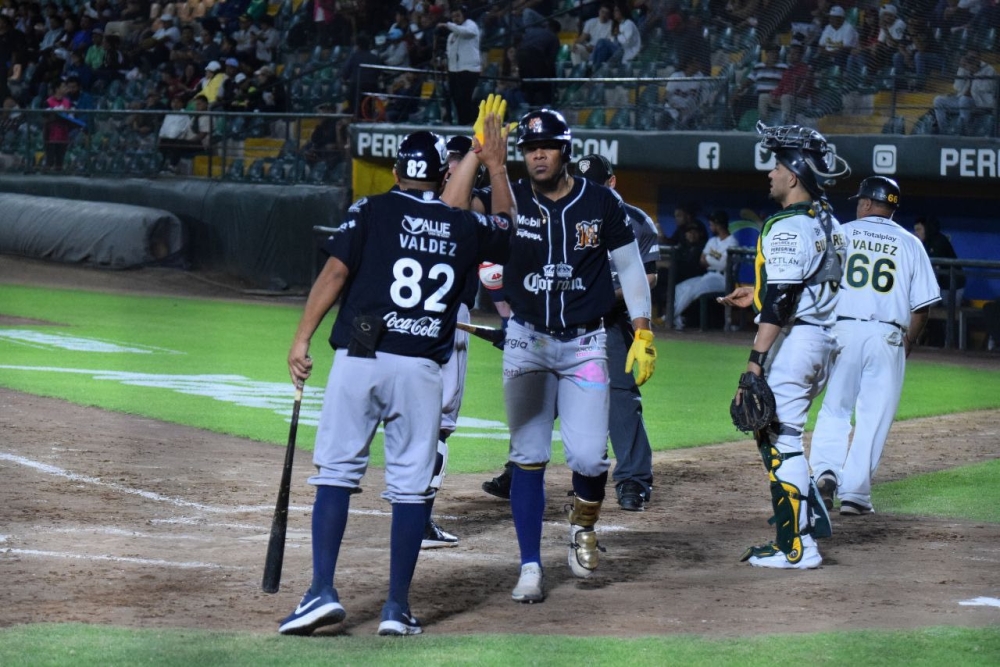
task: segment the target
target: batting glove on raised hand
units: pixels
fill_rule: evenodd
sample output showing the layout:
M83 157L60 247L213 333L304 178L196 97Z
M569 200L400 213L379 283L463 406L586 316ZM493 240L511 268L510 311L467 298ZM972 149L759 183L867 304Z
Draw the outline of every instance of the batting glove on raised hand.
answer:
M647 329L640 329L635 332L634 339L627 355L625 373L632 373L634 367L638 366L638 373L636 379L636 384L641 387L653 374L655 369L656 351L653 340L654 336L652 331Z
M481 147L485 141L485 135L484 126L487 116L492 113L497 115L502 123L506 111L507 105L506 100L499 95L493 94L489 94L486 99L481 101L479 107L479 114L473 126L474 137L478 142Z

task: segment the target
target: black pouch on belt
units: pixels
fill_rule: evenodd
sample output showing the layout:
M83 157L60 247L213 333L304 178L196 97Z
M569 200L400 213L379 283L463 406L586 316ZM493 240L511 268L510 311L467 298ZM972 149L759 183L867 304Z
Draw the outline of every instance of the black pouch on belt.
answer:
M369 315L360 315L355 317L352 323L352 334L347 353L350 357L375 358L377 345L384 329L384 322L379 318Z

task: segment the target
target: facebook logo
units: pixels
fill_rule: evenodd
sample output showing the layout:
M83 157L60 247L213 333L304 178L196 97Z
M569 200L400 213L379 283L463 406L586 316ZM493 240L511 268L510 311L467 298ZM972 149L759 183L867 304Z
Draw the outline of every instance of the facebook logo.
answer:
M707 170L718 170L720 167L720 144L716 142L700 142L698 149L698 165L700 169Z

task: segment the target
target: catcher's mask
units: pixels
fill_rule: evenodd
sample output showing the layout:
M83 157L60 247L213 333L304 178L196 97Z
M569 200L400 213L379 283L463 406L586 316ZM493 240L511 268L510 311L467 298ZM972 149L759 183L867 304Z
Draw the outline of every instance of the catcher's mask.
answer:
M822 134L815 130L798 125L788 125L769 127L759 120L755 128L761 136L760 147L774 153L775 158L795 175L813 197L821 197L825 192L826 187L834 185L837 178L850 175L850 168L846 161L833 151Z

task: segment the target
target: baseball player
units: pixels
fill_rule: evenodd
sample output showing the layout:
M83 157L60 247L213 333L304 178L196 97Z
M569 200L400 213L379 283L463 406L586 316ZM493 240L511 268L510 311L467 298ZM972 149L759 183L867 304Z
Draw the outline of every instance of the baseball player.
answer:
M570 531L569 564L574 576L589 577L597 566L600 550L595 530L605 493L608 470L607 443L610 383L603 317L616 302L609 263L609 252L616 266L625 302L636 333L626 359L626 368L639 367L637 385L651 377L655 362L653 335L649 327L650 293L639 251L622 202L615 192L568 173L573 141L569 126L559 112L543 109L526 114L519 120L517 146L523 155L529 177L513 185L519 213L510 259L504 266L504 290L512 311L506 335L503 366L505 400L511 437L511 508L520 549L521 571L511 598L522 603L544 600L541 548L542 519L545 507L544 472L551 455L552 426L558 413L566 461L572 472L574 499L569 515ZM483 207L483 200L476 198L473 206Z
M832 333L835 301L842 272L845 244L842 229L825 197L824 188L835 178L850 173L846 161L835 155L820 132L796 125L768 127L758 122L757 129L762 136L760 148L772 151L777 162L769 173L770 195L782 208L764 222L757 248L754 288L741 287L719 301L733 306L754 306L758 328L746 370L759 376L764 375L774 394L777 420L768 428L756 432L758 446L769 476L777 539L768 544L748 548L741 559L757 567L811 570L823 562L813 534L813 515L821 516L828 531L828 517L813 487L803 449L802 434L810 404L825 385L829 360L837 342ZM734 400L737 405L742 401L742 389L738 389Z
M633 375L624 370L626 357L634 336L612 261L611 267L616 289L616 304L604 317L610 379L609 435L616 460L613 476L618 504L627 511L643 511L651 496L652 484L652 453L642 416L641 394ZM625 209L638 244L647 280L651 288L656 284L659 255L658 232L654 223L642 210L625 203ZM594 183L614 189L618 181L609 160L599 155L588 155L577 161L576 169L580 176ZM483 490L492 495L509 499L512 463L508 462L500 475L482 484Z
M412 132L400 144L394 169L397 186L382 195L360 199L351 206L343 223L324 245L329 258L311 291L287 358L293 382L302 383L310 376L309 340L336 299L343 297L329 340L335 351L318 427L313 460L318 472L309 480L317 489L312 520L313 582L294 611L278 626L281 634L309 634L319 627L340 622L347 615L334 587L335 568L347 521L351 494L358 491L369 461L369 448L379 423L384 423L386 489L382 495L392 506L389 589L378 630L379 635L414 635L422 631L409 606L409 590L426 521L426 500L435 494L433 479L438 446L442 397L442 366L453 353L456 321L465 276L481 261L504 262L508 258L515 207L506 174L506 135L495 113L488 117L479 158L490 172L493 214L489 217L453 208L436 196L447 167L444 139L427 131Z
M843 226L849 253L836 308L835 334L839 345L811 443L809 461L821 496L828 510L833 508L834 494L839 495L841 515L856 515L872 513L871 486L899 402L905 370L905 360L926 323L930 305L940 300L939 288L928 256L920 241L891 219L900 203L900 189L895 181L880 175L863 179L857 194L857 219ZM856 413L854 434L849 443L852 413Z
M438 491L444 477L448 453L447 439L456 430L458 414L464 394L468 353L469 333L456 328L453 354L442 368L443 390L443 399L437 458L432 486ZM432 518L435 495L427 500L427 517L421 548L426 549L457 546L458 537L440 528ZM478 267L473 267L465 282L465 288L461 294L457 322L470 323L470 310L475 301L479 285ZM445 178L445 183L472 147L472 139L465 136L454 136L446 142L448 168ZM477 175L477 182L485 177L485 168L480 164Z
M674 330L684 331L684 321L682 315L691 303L703 294L714 292L723 292L726 288L726 276L728 249L739 247L735 237L729 233L729 215L723 210L718 210L709 217L709 226L712 236L706 244L700 258L700 263L707 273L680 282L675 288L673 322Z
M625 359L634 337L634 331L626 309L613 260L611 265L616 291L616 304L604 317L610 378L609 436L616 461L613 476L618 504L626 511L643 511L651 496L652 484L652 452L642 416L641 394L632 372L625 372ZM649 216L637 207L624 203L629 222L637 241L648 284L653 288L657 279L657 263L660 258L657 228ZM611 163L604 156L589 155L580 159L576 166L578 173L586 179L614 190L618 182Z

